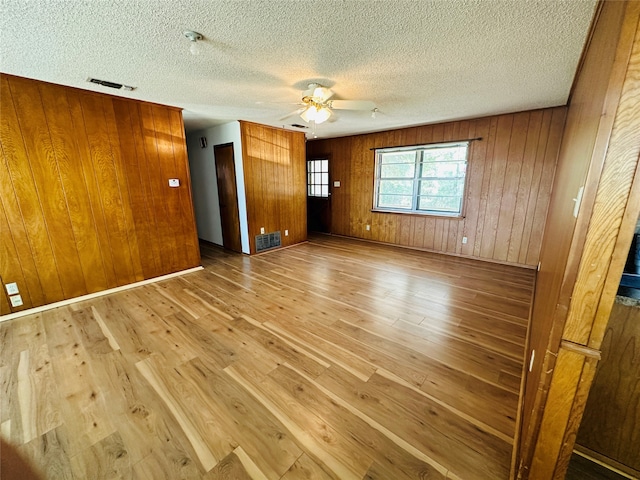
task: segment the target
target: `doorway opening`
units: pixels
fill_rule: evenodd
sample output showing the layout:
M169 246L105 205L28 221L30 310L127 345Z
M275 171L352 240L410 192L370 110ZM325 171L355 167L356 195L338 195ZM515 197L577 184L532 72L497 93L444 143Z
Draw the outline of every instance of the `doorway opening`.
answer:
M307 219L308 231L312 232L331 233L331 197L329 167L329 156L307 159Z

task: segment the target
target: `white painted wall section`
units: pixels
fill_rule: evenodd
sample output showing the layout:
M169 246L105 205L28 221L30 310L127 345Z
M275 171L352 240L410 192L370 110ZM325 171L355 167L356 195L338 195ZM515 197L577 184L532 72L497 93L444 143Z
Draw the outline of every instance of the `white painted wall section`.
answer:
M236 121L202 130L192 132L187 135L187 145L192 185L192 190L198 234L200 238L218 245L223 243L214 150L215 145L233 143L235 164L242 251L246 254L250 253L249 244L247 215L240 127L240 123ZM201 148L200 137L205 137L207 141L207 148Z

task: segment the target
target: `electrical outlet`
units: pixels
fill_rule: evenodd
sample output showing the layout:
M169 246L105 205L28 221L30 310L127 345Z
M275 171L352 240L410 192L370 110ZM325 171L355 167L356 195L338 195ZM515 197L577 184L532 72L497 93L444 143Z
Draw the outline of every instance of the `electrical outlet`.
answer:
M14 283L9 283L5 285L6 290L8 295L14 295L19 293L19 289L18 288L17 283L13 282Z
M468 240L466 236L463 236L462 239L462 244L467 244Z
M265 234L265 229L266 228L262 227L260 229L260 234Z
M287 236L289 235L289 232L286 228L285 230L285 234L284 232L285 236Z
M179 179L169 179L168 184L169 182L169 187L175 188L180 186L180 182Z
M367 231L370 231L370 226L368 223L365 228L366 228Z
M14 295L9 297L12 307L18 307L23 305L23 301L20 295Z

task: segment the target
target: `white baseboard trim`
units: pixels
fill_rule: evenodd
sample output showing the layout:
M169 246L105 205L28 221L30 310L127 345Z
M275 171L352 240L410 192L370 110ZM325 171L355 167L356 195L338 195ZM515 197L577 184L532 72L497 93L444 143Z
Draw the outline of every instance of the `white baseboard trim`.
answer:
M59 307L64 306L102 296L115 293L148 284L157 282L201 270L203 270L204 266L200 266L148 279L125 285L93 293L40 306L5 315L0 316L0 323L9 320Z

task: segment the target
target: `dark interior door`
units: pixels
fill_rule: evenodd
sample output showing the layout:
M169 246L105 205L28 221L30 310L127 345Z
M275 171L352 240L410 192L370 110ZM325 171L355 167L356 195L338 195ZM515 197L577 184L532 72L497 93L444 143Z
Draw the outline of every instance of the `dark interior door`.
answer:
M309 231L325 233L331 233L331 199L329 171L329 161L328 157L307 159L307 227Z
M242 249L241 246L238 204L233 144L215 145L214 150L217 179L218 193L220 208L222 228L223 244L225 248L231 250L241 253Z

